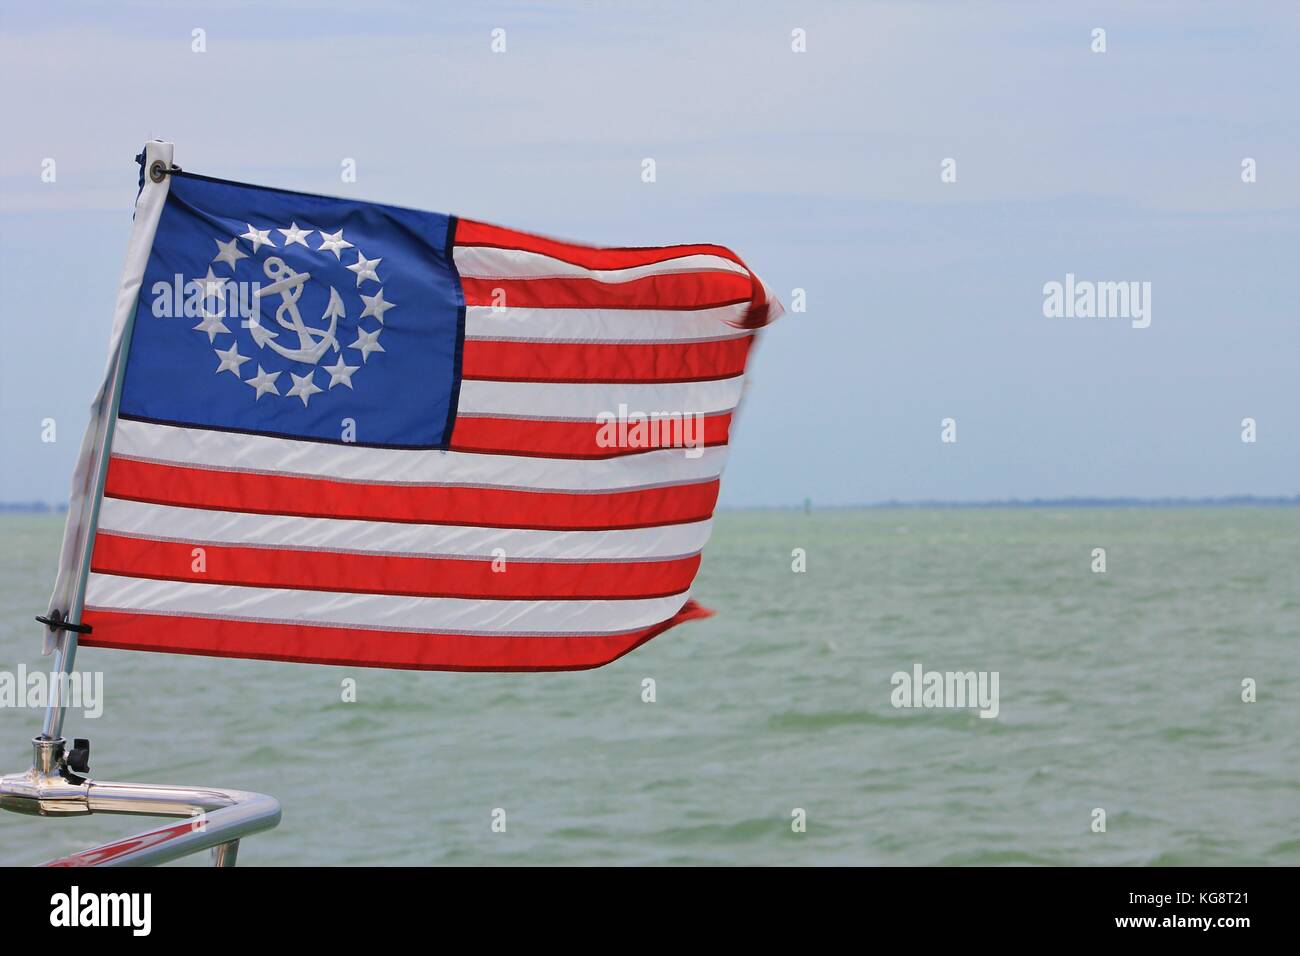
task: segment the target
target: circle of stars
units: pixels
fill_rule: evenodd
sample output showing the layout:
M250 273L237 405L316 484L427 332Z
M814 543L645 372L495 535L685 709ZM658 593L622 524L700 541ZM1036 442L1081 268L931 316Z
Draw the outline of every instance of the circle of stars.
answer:
M378 339L384 327L385 313L396 305L386 300L378 271L382 258L369 259L351 242L345 239L342 228L332 234L322 230L302 229L294 221L287 227L270 227L262 229L248 222L246 232L225 242L215 238L216 251L204 277L193 280L200 292L200 323L193 328L206 334L218 361L214 374L229 372L252 389L255 402L267 394L288 398L298 398L306 408L312 396L342 386L353 389L352 375L365 364L372 353L385 351ZM346 262L345 255L357 258L345 267L354 274L358 293L364 305L356 330L357 340L340 348L334 366L322 365L311 369L304 375L288 372L291 383L279 383L284 371L268 371L251 356L240 354L237 339L223 349L216 341L219 335L231 335L223 298L213 307L212 300L220 296L226 284L233 280L239 261L257 254L263 248L284 249L298 244L311 251L332 254L337 261ZM345 349L360 352L360 365L349 364ZM379 325L368 331L359 322L372 316ZM243 366L252 361L257 373L244 378ZM222 265L229 267L231 276L218 276L213 269ZM315 377L318 370L329 377L318 384ZM318 233L320 241L314 247L308 241ZM379 286L370 294L367 283L374 283Z

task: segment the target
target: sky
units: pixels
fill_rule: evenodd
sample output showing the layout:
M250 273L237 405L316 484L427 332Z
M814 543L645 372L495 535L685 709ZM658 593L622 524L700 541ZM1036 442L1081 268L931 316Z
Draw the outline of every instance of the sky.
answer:
M0 76L7 91L0 171L0 500L62 501L100 370L136 192L135 155L147 138L172 140L182 168L235 180L431 209L602 245L718 242L738 251L788 306L802 289L807 311L788 313L762 336L722 488L724 506L1115 496L1293 495L1300 492L1300 337L1296 286L1300 249L1300 8L1291 3L733 3L527 4L285 3L118 3L3 5ZM1135 329L1129 318L1045 317L1044 284L1087 281L1150 283L1150 326ZM642 182L642 159L656 160L656 182ZM1242 419L1255 420L1256 441L1242 442ZM44 419L56 421L56 441L41 441ZM355 160L356 182L340 181L346 159ZM504 30L505 52L492 52L493 30ZM956 442L942 440L944 419L955 421ZM1255 182L1242 182L1245 159L1254 160Z

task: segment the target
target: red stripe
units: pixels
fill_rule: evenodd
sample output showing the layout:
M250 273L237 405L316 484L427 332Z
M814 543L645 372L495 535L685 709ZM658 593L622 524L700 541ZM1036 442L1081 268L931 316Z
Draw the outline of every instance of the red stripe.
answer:
M653 561L623 562L533 562L504 558L495 564L488 560L373 555L225 545L197 542L165 542L101 532L96 537L92 559L92 571L143 578L215 584L426 597L539 600L598 600L663 597L687 591L701 562L699 556ZM195 570L195 547L203 548L201 570Z
M700 520L711 515L718 494L719 480L632 491L584 494L456 487L363 484L307 477L240 473L137 461L112 456L105 486L105 496L153 503L252 513L545 530L609 530L666 525Z
M626 310L698 310L750 302L753 295L751 280L747 276L728 272L699 271L679 274L654 275L619 283L609 283L583 277L532 279L486 279L462 276L461 280L466 306L498 306L525 308L613 309Z
M597 247L569 242L508 229L471 220L458 219L454 242L456 246L481 246L539 253L585 268L603 270L631 268L691 255L710 255L724 258L743 266L741 259L732 251L722 246L710 244L699 244L653 247Z
M451 449L455 451L549 457L586 458L607 458L640 453L643 449L610 447L601 444L602 423L592 422L556 421L462 416L457 417L451 439ZM703 445L708 448L727 444L732 415L728 412L707 416L703 420Z
M467 379L526 382L604 383L687 382L721 379L743 374L752 337L745 337L705 342L636 344L600 343L566 343L465 340L463 354L463 377Z
M295 624L270 624L86 609L82 620L94 629L79 640L80 645L161 652L338 665L385 667L405 669L463 671L536 671L589 669L607 664L676 624L709 616L711 612L689 600L674 617L648 628L615 636L538 637L453 635L430 633L392 632Z

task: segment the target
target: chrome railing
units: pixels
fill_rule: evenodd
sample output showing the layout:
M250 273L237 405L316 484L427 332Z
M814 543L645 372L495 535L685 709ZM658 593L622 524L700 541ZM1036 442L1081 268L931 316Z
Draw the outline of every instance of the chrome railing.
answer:
M68 768L64 739L43 737L33 739L33 765L27 772L0 777L0 808L27 814L53 817L102 813L187 818L181 823L168 824L50 862L46 866L159 865L210 848L215 866L235 866L240 838L277 826L281 816L280 803L272 796L236 790L93 781Z

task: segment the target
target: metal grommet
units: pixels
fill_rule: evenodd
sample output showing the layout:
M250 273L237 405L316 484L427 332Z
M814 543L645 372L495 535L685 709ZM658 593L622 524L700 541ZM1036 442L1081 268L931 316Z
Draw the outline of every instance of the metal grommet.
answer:
M156 160L149 166L149 176L152 182L157 183L162 183L168 172L167 165L161 160Z

